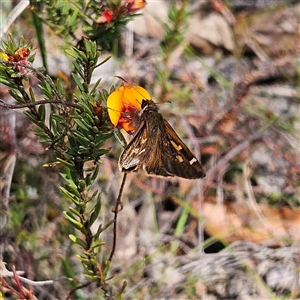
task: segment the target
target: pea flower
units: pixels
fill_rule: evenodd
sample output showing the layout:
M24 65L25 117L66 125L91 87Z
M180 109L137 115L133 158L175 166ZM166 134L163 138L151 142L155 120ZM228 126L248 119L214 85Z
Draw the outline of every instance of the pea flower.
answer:
M112 123L115 127L118 126L125 130L127 132L131 134L133 133L137 126L136 119L141 109L141 104L143 99L146 100L151 99L149 93L143 88L139 86L122 86L110 94L107 100L108 114Z

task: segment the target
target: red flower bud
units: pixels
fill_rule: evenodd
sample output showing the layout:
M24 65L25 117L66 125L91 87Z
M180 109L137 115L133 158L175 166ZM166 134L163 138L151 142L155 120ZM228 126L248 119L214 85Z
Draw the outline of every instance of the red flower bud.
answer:
M97 19L96 23L103 24L108 23L112 20L113 16L113 11L111 9L107 8L105 12Z

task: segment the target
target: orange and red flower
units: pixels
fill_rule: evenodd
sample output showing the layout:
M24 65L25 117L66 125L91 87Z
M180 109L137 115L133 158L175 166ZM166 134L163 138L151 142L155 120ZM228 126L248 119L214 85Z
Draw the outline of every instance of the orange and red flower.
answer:
M13 54L0 51L0 59L4 61L9 62L16 63L15 66L15 70L18 71L20 76L25 75L31 72L30 67L31 69L31 64L29 60L28 61L31 50L29 47L21 47L17 49L16 49Z
M27 59L27 57L28 57L30 53L30 49L27 47L21 47L19 48L15 51L14 56L17 62L18 61L19 61Z
M134 13L139 10L145 7L147 3L146 4L146 0L126 0L126 6L127 10L130 14Z
M112 9L111 7L107 6L106 5L101 7L102 12L98 19L96 21L97 24L108 24L113 21L119 19L120 17L135 13L146 6L146 0L122 0L124 1L120 1L119 5L116 7Z
M114 15L114 13L110 8L106 8L102 15L97 19L96 23L101 24L106 24L110 23Z
M142 100L147 100L151 99L149 93L143 88L139 86L122 86L110 94L107 100L108 113L111 121L114 126L118 126L125 130L125 131L129 133L133 133L136 128L135 119L138 113L140 112Z

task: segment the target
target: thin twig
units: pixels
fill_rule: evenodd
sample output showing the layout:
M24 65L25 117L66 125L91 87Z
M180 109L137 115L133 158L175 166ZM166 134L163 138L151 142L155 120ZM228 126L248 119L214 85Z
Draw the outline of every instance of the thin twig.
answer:
M13 270L15 271L9 271L6 267L5 263L4 262L0 260L0 275L2 278L7 277L13 277L15 280L20 281L21 281L32 286L39 286L52 285L56 282L59 282L72 281L73 279L65 277L57 278L59 279L40 281L34 281L29 279L22 276L20 275L25 273L23 272L25 271L19 271Z
M88 281L88 282L77 287L76 287L70 291L66 298L66 300L70 300L72 295L73 293L74 295L74 292L80 289L82 289L90 285L93 281Z
M61 100L62 105L64 102L61 97L60 93L58 91L55 87L53 83L49 77L44 75L43 73L30 65L18 62L13 62L0 60L0 63L5 65L8 66L20 66L29 70L30 70L38 75L42 78L51 86L53 91L58 99Z
M65 106L68 106L73 107L80 110L82 112L84 111L83 108L78 105L74 103L61 101L62 100L41 100L29 103L16 104L10 105L6 103L2 100L0 100L0 107L3 107L9 109L18 109L28 107L33 107L37 105L48 104L61 104Z
M206 186L210 186L211 182L212 182L216 172L220 172L219 171L224 169L229 161L234 157L239 154L246 148L250 146L252 142L256 140L261 138L263 134L269 130L277 122L279 118L277 118L277 119L267 124L267 125L257 132L248 137L247 139L239 144L231 150L219 160L217 164L215 165L207 172L205 182L206 182Z
M122 210L123 209L123 205L121 199L123 191L127 176L127 173L124 173L122 181L116 203L115 207L112 210L114 214L114 219L113 238L113 243L111 252L110 256L108 260L109 261L111 262L113 256L115 251L117 238L117 220L118 212Z

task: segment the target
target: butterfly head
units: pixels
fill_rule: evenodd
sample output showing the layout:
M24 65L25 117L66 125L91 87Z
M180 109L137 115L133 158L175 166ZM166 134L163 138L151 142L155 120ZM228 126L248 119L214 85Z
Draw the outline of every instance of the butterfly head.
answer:
M158 112L158 108L156 104L150 99L151 100L147 100L143 99L141 105L142 112L149 111L153 111Z

